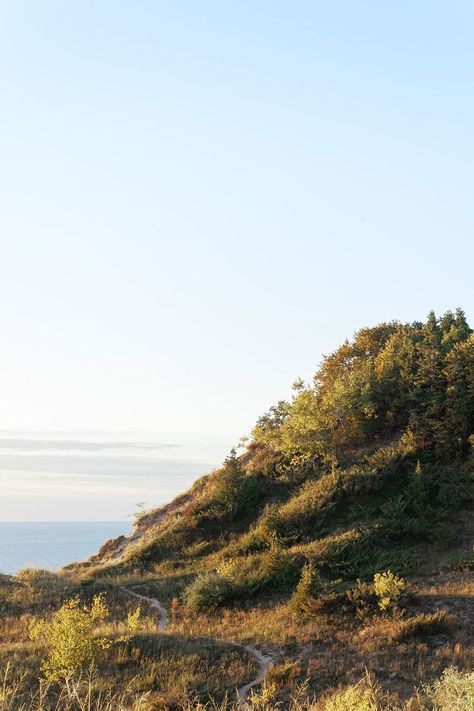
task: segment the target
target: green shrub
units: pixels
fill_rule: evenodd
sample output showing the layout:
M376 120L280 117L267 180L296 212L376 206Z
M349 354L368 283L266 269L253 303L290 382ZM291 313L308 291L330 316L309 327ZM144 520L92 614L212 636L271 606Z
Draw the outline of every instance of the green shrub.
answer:
M276 504L267 504L263 512L255 525L248 530L239 540L235 547L235 551L241 554L261 552L266 550L271 545L272 541L279 533L282 529L279 511L280 507Z
M370 468L374 471L390 475L397 474L400 463L409 458L416 453L418 446L414 435L412 429L407 429L400 437L396 443L385 447L379 447L371 454L367 456L367 462Z
M262 541L269 545L280 530L281 524L280 507L275 504L267 505L257 523L256 529Z
M233 584L226 578L215 572L206 572L197 576L184 591L182 598L184 606L197 611L211 611L216 609L233 598L236 594L236 590Z
M358 581L355 586L344 589L336 589L339 585L332 585L333 589L327 588L325 592L321 591L318 595L308 598L305 604L305 613L309 616L317 616L336 614L339 618L344 615L357 615L357 617L362 618L377 609L377 600L373 589L373 585Z
M319 569L333 578L343 578L347 580L372 578L375 572L390 567L400 573L407 573L416 565L415 548L403 544L387 546L381 535L381 526L376 523L363 528L352 529L325 537L313 542L307 547L301 549L307 557L313 559Z
M205 556L212 552L213 546L209 541L198 540L183 548L183 553L186 557L194 559L196 558Z
M396 606L401 596L406 588L406 583L402 577L393 574L390 570L383 573L376 573L374 576L374 590L377 597L380 610L385 611Z
M292 555L275 539L269 549L262 554L232 559L226 559L219 564L216 570L199 574L188 586L183 593L183 602L186 607L200 611L213 610L232 600L251 597L264 591L268 592L289 589L295 585L298 574L298 570Z
M413 502L410 491L391 498L380 506L380 513L381 535L386 542L401 540L408 538L422 540L431 538L434 526L439 519L441 512L429 506L427 502Z
M457 510L463 503L472 501L472 472L467 471L462 467L458 466L454 468L444 468L437 472L434 481L437 504L446 510Z

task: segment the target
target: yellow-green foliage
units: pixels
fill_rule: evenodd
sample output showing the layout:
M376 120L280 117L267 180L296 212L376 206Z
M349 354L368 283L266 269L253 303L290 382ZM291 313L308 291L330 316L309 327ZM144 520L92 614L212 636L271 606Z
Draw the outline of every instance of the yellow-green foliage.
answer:
M111 644L110 640L104 637L98 637L95 633L97 625L108 617L109 612L102 594L94 596L92 606L81 605L79 598L73 598L66 601L52 616L50 620L40 619L33 619L30 628L30 638L39 641L45 645L48 655L41 667L46 679L53 682L74 677L85 667L92 665L97 661L103 651L107 649Z
M474 711L474 672L462 672L452 667L448 667L444 672L442 676L431 685L423 687L424 699L423 711Z
M369 680L362 680L362 681L330 695L323 703L321 707L321 711L381 711L381 692L379 686Z
M217 567L216 571L219 576L224 579L234 584L238 579L242 566L241 562L237 559L228 559L223 561Z
M276 685L271 683L265 683L262 687L260 691L252 691L249 698L251 711L267 711L274 708L273 702L274 702L277 690Z
M406 583L402 577L395 575L389 570L382 573L376 573L374 576L374 591L378 599L379 608L383 611L396 606L406 587Z
M129 611L127 617L127 624L130 637L140 631L143 626L143 621L141 613L141 608L142 607L138 606L135 611Z

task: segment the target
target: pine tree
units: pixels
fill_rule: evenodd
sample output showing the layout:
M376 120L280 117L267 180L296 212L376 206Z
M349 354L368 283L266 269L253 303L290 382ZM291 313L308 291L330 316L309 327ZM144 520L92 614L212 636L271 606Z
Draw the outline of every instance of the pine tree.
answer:
M424 438L425 447L430 451L434 448L436 437L436 431L444 415L444 406L446 383L444 372L444 360L441 345L442 332L435 314L431 310L426 324L422 328L420 341L417 345L417 366L411 398L414 406L411 416L410 424L418 435Z
M446 378L446 416L442 433L443 445L450 454L457 456L463 455L467 451L469 444L469 437L474 431L474 335L470 335L468 339L455 345L447 356L444 374Z
M289 610L296 615L303 615L310 611L312 601L322 592L323 584L319 574L313 562L307 562L303 568L300 580L295 591L292 596L289 603Z

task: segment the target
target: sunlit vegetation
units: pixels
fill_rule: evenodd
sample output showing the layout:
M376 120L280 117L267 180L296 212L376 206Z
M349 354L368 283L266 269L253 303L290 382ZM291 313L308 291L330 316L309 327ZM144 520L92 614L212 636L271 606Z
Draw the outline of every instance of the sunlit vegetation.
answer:
M110 640L106 637L102 637L95 634L96 628L110 615L105 603L103 594L94 596L91 606L81 605L78 597L66 600L58 610L53 613L50 620L42 619L32 619L30 626L30 638L35 641L39 641L48 651L47 656L42 665L42 670L47 681L69 680L77 677L84 668L91 667L97 662L101 655L110 645Z
M318 711L474 711L474 575L473 552L474 337L461 309L438 318L431 313L425 323L388 323L364 329L323 360L310 384L296 381L291 399L277 403L258 421L242 454L232 451L222 467L197 481L191 490L160 511L143 513L138 519L139 534L113 558L114 542L104 547L104 556L56 575L47 571L24 571L16 578L0 577L0 665L8 668L0 710L35 709L237 709L235 691L257 677L259 664L245 646L251 645L272 656L264 680L252 687L248 699L250 709ZM140 613L126 589L159 599L169 612L166 631L157 630L158 613L143 602Z

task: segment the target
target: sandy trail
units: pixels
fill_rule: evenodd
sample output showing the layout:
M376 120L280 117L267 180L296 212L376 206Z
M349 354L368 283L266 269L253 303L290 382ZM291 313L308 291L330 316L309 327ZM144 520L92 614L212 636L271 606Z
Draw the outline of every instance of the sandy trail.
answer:
M127 588L120 588L125 592L130 595L140 600L144 601L152 607L158 610L160 614L160 619L158 623L158 630L163 631L165 630L168 624L168 613L166 608L161 604L159 600L152 598L146 597L131 590Z
M228 644L246 651L254 657L258 664L258 673L256 677L246 684L237 690L237 700L242 709L248 709L247 699L251 689L261 683L264 679L267 670L276 659L275 654L264 654L258 649L251 645L246 645L233 640L215 638L212 640L219 644ZM168 625L168 611L158 599L144 596L124 587L120 588L128 594L147 603L152 607L158 610L160 614L160 619L158 625L159 631L164 631Z

